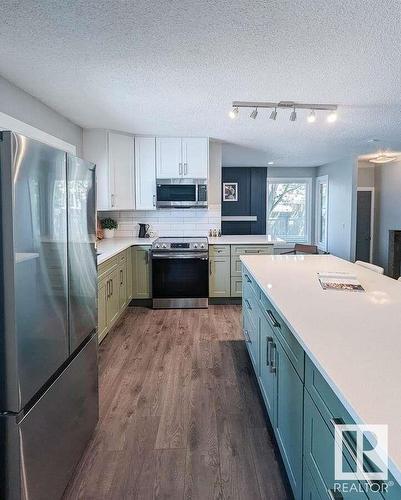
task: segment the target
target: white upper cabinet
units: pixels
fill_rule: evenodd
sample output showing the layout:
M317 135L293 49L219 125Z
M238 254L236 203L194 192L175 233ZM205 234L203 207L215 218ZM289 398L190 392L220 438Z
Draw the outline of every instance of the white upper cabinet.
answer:
M182 150L183 176L187 178L191 178L208 179L208 159L209 155L208 148L208 138L182 138Z
M174 178L181 177L183 173L181 138L156 138L156 168L157 178Z
M207 138L156 138L156 174L157 178L199 178L208 179L208 144L209 142Z
M83 133L83 154L84 158L96 164L97 190L97 210L114 210L135 209L134 176L134 140L132 136L125 135L98 129L85 129Z
M156 137L135 137L135 180L136 202L136 208L139 210L156 210Z
M109 159L111 208L120 210L131 209L135 209L134 184L134 141L133 137L115 133L109 133Z

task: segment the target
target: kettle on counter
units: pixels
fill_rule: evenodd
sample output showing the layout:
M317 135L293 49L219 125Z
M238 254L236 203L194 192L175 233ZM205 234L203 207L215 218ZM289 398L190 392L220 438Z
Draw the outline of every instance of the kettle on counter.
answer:
M150 236L148 232L150 226L151 225L143 223L139 223L139 232L138 237L141 238L149 238Z

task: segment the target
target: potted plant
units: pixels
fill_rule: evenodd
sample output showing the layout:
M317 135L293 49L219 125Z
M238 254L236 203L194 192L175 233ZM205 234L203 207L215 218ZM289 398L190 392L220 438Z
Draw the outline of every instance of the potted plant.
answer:
M104 231L104 238L108 239L109 238L113 238L114 236L115 229L117 229L118 225L117 221L111 218L106 218L101 220L101 225Z

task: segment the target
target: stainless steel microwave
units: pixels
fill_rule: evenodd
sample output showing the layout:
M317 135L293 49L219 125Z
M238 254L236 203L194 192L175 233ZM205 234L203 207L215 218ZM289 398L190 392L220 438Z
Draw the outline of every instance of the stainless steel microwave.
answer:
M159 208L207 208L207 179L156 179L156 206Z

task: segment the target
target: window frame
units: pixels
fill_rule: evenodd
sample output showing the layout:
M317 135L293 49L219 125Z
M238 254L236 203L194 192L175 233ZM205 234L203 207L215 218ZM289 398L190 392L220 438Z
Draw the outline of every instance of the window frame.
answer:
M315 238L316 244L319 250L326 252L328 251L328 239L329 217L329 176L327 175L317 176L315 182ZM321 243L320 234L321 207L320 198L320 185L326 184L327 188L327 202L326 225L326 233L325 238L323 243Z
M289 184L293 183L298 184L305 184L306 188L306 201L305 206L306 210L305 221L306 226L305 239L303 240L292 241L285 237L281 236L286 243L301 243L310 244L312 237L312 214L313 178L311 177L267 177L266 196L266 235L269 216L268 214L269 198L269 184Z

